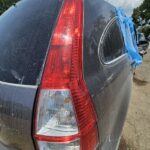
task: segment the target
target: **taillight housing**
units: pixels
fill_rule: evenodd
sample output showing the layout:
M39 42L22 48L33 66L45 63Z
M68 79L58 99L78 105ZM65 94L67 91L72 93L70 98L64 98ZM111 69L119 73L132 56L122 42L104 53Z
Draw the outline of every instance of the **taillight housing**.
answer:
M92 101L83 78L82 57L83 33L83 0L64 0L64 2L55 28L52 37L50 44L46 63L38 95L35 114L34 127L34 137L37 147L37 149L42 150L94 150L98 143L98 136L96 122L96 115L93 106Z

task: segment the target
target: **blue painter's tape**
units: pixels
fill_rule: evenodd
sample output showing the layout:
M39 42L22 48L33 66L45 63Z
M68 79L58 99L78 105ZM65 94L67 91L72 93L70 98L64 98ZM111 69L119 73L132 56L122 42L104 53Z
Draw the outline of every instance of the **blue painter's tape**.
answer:
M116 8L116 12L119 18L119 20L120 24L124 39L125 45L128 55L132 62L133 67L135 67L135 68L141 64L142 64L142 58L139 53L138 46L137 48L137 43L135 39L135 34L134 25L132 17L127 17L125 14L124 10L121 8Z

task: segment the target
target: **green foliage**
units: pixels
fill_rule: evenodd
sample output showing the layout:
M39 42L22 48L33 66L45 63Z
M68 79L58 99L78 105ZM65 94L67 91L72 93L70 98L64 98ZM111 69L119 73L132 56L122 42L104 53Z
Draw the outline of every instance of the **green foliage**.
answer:
M142 10L143 12L141 17L144 19L149 20L150 18L150 0L144 0L144 1L141 6L140 8L141 12Z
M146 27L142 29L142 32L146 35L144 36L148 37L150 33L150 27Z
M144 0L144 2L138 7L134 9L133 14L133 18L136 23L139 16L143 19L148 20L150 19L150 0Z
M140 6L135 9L134 8L133 17L133 18L136 23L139 16L143 19L147 20L146 21L150 19L150 0L144 0L144 1Z
M150 18L150 0L144 0L144 2L138 7L134 9L132 17L133 17L134 22L138 25L139 24L139 20L138 20L140 16L141 19L146 21L147 22ZM144 27L141 29L143 33L144 33L146 37L150 34L150 27Z
M139 22L137 21L139 16L140 16L140 8L138 7L134 9L133 14L132 16L135 23L137 24Z
M0 15L11 6L15 4L18 0L0 0Z

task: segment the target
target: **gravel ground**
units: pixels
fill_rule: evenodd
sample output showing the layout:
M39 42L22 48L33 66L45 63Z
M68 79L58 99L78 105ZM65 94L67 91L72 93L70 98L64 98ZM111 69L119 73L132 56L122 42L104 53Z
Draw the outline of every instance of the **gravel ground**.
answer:
M124 128L121 141L119 150L150 150L150 48L149 46L148 53L148 54L144 56L144 61L141 67L139 67L136 71L133 81L133 88L131 102L129 109L129 110Z

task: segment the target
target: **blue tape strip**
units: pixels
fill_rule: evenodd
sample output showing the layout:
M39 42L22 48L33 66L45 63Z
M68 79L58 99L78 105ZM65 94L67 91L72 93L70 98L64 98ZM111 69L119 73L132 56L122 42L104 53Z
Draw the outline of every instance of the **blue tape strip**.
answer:
M141 64L142 64L142 57L140 56L136 41L134 35L135 35L134 26L133 20L132 17L127 17L125 14L124 10L121 8L116 8L116 11L119 18L119 23L120 21L121 28L123 35L126 49L130 59L131 59L133 67L135 67L135 68Z

